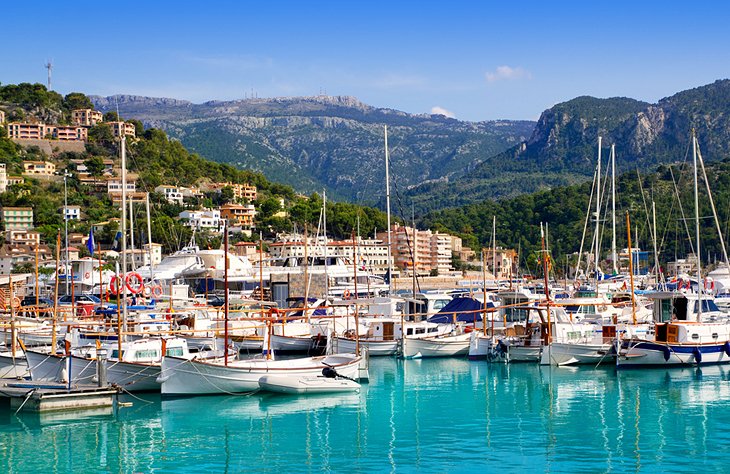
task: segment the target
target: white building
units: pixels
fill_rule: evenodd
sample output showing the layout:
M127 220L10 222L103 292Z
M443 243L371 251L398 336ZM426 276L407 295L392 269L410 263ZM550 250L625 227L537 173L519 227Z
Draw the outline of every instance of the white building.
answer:
M163 194L166 200L171 203L176 204L183 205L183 195L181 189L176 186L166 185L160 185L153 190L158 193Z
M203 209L204 210L192 211L184 211L179 214L180 219L185 221L184 224L197 230L207 229L216 232L222 232L224 229L225 220L221 219L221 214L219 210L215 210Z
M107 190L108 194L114 194L121 193L123 188L121 178L112 178L107 181ZM136 192L136 183L133 181L128 181L126 184L127 192Z
M66 208L62 207L61 210L64 215L65 220L81 220L81 213L80 206L67 206Z

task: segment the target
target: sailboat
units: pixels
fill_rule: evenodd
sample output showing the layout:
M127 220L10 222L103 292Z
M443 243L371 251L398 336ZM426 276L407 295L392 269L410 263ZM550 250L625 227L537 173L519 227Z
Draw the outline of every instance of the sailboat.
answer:
M621 341L616 364L618 368L637 366L699 365L726 363L730 363L730 325L724 316L714 304L711 295L704 294L703 285L698 285L697 294L659 293L653 295L654 339L632 337ZM700 236L698 179L698 161L704 167L694 130L692 130L692 150L694 170L694 194L697 273L697 281L701 283ZM708 186L708 195L714 212L714 203ZM725 253L724 241L718 225L720 240Z

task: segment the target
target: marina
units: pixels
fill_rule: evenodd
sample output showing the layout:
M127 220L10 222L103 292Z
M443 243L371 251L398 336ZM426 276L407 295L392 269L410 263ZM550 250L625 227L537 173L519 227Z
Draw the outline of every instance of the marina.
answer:
M15 414L6 407L0 409L0 471L10 473L37 471L55 472L104 471L131 472L175 471L191 466L210 472L258 471L319 472L325 470L359 472L472 472L476 470L582 472L724 471L730 442L726 429L730 416L724 408L730 401L730 371L724 366L615 372L612 368L559 368L529 364L493 364L456 359L402 360L380 357L371 361L369 384L363 384L360 392L316 395L287 395L259 392L252 395L167 399L148 393L139 398L119 397L133 405L102 414ZM38 456L38 447L51 451L53 456Z

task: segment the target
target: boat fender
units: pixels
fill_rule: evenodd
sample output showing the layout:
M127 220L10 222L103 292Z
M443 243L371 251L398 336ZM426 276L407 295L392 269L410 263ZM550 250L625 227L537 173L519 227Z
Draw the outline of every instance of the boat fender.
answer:
M328 367L324 367L322 370L322 375L326 378L336 378L338 375L334 368Z
M700 350L697 346L693 349L693 353L695 360L696 363L699 364L702 362L702 355Z
M668 362L670 358L671 354L671 351L669 347L668 346L664 346L663 348L663 352L664 360Z
M730 341L726 341L723 347L725 354L730 357Z

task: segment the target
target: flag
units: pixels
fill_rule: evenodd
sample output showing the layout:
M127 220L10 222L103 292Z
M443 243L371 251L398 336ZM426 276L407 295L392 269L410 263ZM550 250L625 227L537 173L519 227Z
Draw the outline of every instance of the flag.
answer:
M89 252L92 257L94 256L95 245L93 232L93 228L92 226L89 233L89 237L87 241L86 246L89 251Z
M114 237L113 248L114 251L120 251L121 249L121 243L122 235L121 231L118 231Z

